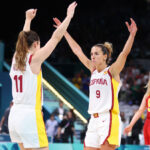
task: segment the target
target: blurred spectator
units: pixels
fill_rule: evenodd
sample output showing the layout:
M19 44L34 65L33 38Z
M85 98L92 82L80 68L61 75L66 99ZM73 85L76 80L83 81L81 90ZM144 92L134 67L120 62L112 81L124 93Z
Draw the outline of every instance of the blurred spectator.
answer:
M51 114L50 117L46 122L46 128L47 136L51 137L52 139L57 133L58 122L54 119L54 114Z
M148 71L144 70L141 66L140 68L140 70L138 66L137 66L130 63L128 67L124 68L124 70L121 74L121 80L123 84L122 85L119 95L119 99L120 101L124 101L129 104L135 104L139 105L141 101L142 97L145 92L144 85L147 83L148 79Z
M126 144L126 137L127 139L126 135L123 134L123 131L124 129L127 125L128 124L126 118L125 117L125 113L124 112L120 112L121 121L122 125L121 136L121 144L124 145Z
M88 121L86 125L85 126L84 130L80 133L80 140L83 145L84 141L87 129L89 123L90 117L89 117L87 121Z
M56 135L55 142L69 143L67 142L69 142L69 138L71 138L71 143L73 143L73 136L75 132L74 127L74 119L71 111L68 111L67 115L64 115L64 118L59 125L58 130L57 137Z
M142 132L143 125L143 121L141 117L135 124L132 129L132 131L131 136L128 136L127 140L127 144L135 144L139 145L140 143L139 136ZM138 109L135 109L133 114L130 118L129 122L130 122L137 110Z
M9 107L6 109L4 114L1 120L0 125L0 130L1 128L0 133L4 133L9 134L8 125L8 119L11 107L12 107L13 103L11 100Z
M74 112L73 113L73 109L70 109L69 111L72 115L73 116L69 117L73 119L73 121L76 121L76 116Z
M63 108L63 103L61 100L59 103L59 107L54 110L53 113L55 116L58 122L61 122L63 118L63 115L65 115L67 111L67 110Z
M85 73L82 79L82 91L87 95L89 95L89 87L90 77L86 76L88 75L86 74Z
M82 77L81 79L80 73L79 73L75 75L72 80L73 84L79 89L81 89L82 81Z

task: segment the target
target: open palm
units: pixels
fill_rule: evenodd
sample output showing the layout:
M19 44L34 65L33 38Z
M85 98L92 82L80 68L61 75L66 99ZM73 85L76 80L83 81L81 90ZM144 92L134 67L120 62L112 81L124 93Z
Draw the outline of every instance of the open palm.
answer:
M55 25L53 25L56 29L61 23L61 22L58 18L54 17L56 18L53 18L53 20L55 23Z
M130 26L128 22L125 22L126 26L127 26L128 30L130 33L131 34L135 36L137 31L137 27L135 21L131 18L130 17L131 22Z

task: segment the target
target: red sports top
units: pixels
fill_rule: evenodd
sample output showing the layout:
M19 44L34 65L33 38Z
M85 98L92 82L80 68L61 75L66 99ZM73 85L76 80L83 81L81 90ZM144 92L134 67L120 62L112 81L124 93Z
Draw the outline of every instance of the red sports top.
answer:
M146 103L147 111L147 119L150 119L150 94L146 99Z

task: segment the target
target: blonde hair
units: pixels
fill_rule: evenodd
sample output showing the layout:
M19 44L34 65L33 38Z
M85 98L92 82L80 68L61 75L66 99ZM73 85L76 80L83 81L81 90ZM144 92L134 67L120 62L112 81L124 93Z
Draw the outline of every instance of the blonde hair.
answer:
M109 53L109 57L110 59L113 52L113 48L112 43L108 42L104 42L106 43L102 44L106 47Z
M112 53L113 53L113 48L112 43L108 42L103 43L105 44L97 44L93 46L100 47L104 55L107 54L106 64L107 63L108 64L110 62Z

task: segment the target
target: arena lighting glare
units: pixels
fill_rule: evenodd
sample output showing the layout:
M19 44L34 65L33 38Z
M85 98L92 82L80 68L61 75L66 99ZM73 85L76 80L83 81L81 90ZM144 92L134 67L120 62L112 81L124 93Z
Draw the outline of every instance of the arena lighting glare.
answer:
M51 91L65 104L71 109L73 109L74 113L85 123L87 123L87 121L74 107L69 103L68 102L63 96L58 93L56 89L49 84L43 77L42 80L42 81L45 86Z

